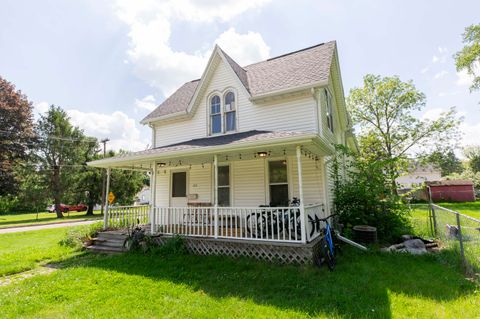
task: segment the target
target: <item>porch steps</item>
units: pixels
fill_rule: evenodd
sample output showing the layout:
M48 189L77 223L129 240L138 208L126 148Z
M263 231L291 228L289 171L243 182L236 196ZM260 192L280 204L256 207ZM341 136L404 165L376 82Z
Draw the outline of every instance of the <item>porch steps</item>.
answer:
M98 237L93 239L93 244L86 247L87 250L92 252L99 253L109 253L107 254L120 253L127 251L123 246L126 237L127 237L126 233L118 231L112 231L108 232L99 232Z

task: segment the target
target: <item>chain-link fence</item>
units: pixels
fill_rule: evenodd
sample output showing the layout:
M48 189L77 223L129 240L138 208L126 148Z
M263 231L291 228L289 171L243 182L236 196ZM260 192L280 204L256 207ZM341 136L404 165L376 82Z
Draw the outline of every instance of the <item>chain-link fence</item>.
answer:
M480 273L480 220L441 206L432 203L428 204L412 205L412 224L419 236L429 237L433 237L439 240L441 245L445 248L451 249L460 259L468 274Z

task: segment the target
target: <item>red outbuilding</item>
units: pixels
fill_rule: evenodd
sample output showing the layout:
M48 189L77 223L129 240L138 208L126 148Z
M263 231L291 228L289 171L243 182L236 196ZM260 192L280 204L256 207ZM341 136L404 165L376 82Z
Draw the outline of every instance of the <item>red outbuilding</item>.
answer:
M432 199L435 202L445 201L462 202L475 201L475 194L474 185L472 181L468 180L443 180L439 181L432 181L426 182L427 187L429 187Z

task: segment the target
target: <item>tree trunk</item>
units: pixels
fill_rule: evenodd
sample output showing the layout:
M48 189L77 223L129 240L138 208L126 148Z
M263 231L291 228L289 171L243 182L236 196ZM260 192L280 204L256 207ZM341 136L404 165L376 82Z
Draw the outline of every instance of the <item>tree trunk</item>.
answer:
M89 201L87 210L85 215L89 216L94 215L93 210L95 203L91 201Z
M55 168L53 172L53 178L52 183L53 181L54 197L55 210L56 212L57 218L64 218L63 212L61 210L60 203L61 205L60 190L60 175L59 168Z

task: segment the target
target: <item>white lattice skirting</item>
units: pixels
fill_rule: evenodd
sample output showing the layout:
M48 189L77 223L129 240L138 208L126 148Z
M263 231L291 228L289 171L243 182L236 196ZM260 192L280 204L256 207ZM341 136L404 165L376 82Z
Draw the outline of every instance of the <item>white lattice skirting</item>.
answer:
M318 253L318 248L320 241L320 237L307 244L285 243L281 243L257 241L237 240L228 240L207 238L185 237L185 244L190 253L201 255L222 255L234 257L247 257L279 263L286 264L312 264L314 255ZM158 244L162 244L171 236L161 236L156 238Z

